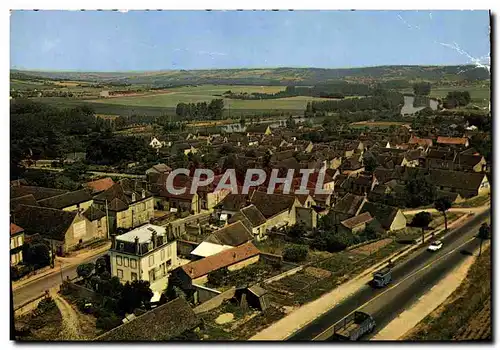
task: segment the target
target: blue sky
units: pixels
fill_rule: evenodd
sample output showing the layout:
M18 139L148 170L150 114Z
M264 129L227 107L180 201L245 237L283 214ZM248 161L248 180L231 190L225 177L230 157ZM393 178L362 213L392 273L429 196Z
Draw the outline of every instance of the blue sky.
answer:
M126 13L107 11L14 11L11 15L11 68L55 70L110 71L265 67L311 67L336 68L383 65L416 64L450 65L471 63L471 58L485 57L490 51L489 28L489 15L487 11L222 11L130 11Z

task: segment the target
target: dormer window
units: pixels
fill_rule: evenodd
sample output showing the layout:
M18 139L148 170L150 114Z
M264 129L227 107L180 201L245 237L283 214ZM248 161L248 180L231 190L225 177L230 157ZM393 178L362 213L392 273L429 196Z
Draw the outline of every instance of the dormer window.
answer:
M144 199L146 196L146 192L143 188L142 193L142 198Z
M132 202L135 202L136 200L136 194L134 193L132 193Z
M119 250L124 250L124 243L120 243L119 246Z

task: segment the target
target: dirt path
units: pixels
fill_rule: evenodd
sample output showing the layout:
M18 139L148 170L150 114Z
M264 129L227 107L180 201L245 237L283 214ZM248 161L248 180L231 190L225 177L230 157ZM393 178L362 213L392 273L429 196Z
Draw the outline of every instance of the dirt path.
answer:
M85 340L85 338L80 335L80 325L79 318L76 312L70 304L66 300L56 293L52 293L52 296L56 304L60 311L62 318L63 325L63 329L61 335L62 340Z

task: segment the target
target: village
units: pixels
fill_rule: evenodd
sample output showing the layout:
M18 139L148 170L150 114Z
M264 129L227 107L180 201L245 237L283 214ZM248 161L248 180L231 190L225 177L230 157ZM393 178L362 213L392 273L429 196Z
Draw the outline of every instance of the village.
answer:
M79 334L67 335L72 339L121 340L239 340L248 339L302 306L413 245L431 243L423 231L433 232L473 214L474 207L490 205L491 163L471 144L471 139L489 136L468 124L461 126L425 126L395 125L391 129L341 128L291 121L279 126L262 123L249 125L244 132L219 133L183 132L149 137L148 146L163 160L141 174L119 177L94 174L94 180L80 183L80 189L72 191L30 185L23 177L10 183L11 267L13 271L14 306L21 316L50 294L57 304L63 302L75 309ZM246 169L259 169L268 175L274 170L283 181L269 186L269 179L244 191L233 191L219 184L226 169L235 169L237 189L242 190ZM173 176L174 187L192 188L195 172L209 156L216 159L210 169L214 175L208 185L196 186L196 192L172 193L167 186L167 178L176 169L188 165L187 173ZM35 297L16 301L16 290L34 279L42 279L61 273L61 279L46 283ZM27 162L27 167L45 167L42 162ZM63 273L63 266L73 267L74 274ZM306 184L302 182L300 171L309 173ZM295 177L284 179L291 169ZM31 329L31 337L39 331Z

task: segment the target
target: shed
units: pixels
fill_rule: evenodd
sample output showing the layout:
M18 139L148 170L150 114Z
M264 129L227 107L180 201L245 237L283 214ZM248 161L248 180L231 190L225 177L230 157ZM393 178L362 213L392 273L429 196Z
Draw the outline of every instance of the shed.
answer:
M244 298L250 307L264 311L270 306L270 302L269 295L268 291L260 286L258 283L250 287L245 287L236 289L235 296L236 299L240 304Z

